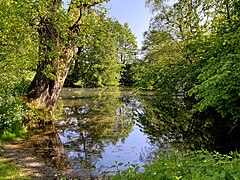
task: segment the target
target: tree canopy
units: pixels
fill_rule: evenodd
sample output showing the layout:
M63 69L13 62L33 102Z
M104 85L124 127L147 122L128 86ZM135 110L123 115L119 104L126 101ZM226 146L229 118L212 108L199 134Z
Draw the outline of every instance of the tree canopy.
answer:
M239 52L238 48L239 40L239 2L234 0L228 1L210 1L206 0L202 1L188 0L169 2L165 1L149 0L145 4L150 7L154 14L149 29L145 34L145 39L143 48L144 58L135 69L136 73L135 80L135 84L139 87L145 89L152 89L157 91L160 99L166 99L174 97L181 97L185 102L190 100L190 106L193 112L204 112L211 108L215 109L218 113L236 123L239 119L239 75L238 71L239 67Z
M121 72L124 71L125 66L129 63L132 63L136 57L137 47L136 43L135 38L127 24L122 25L116 20L107 17L105 12L99 11L94 11L94 15L90 16L86 24L82 28L80 33L82 37L79 44L77 55L74 59L70 69L70 71L65 84L69 86L75 85L79 86L96 87L118 85L120 81L121 77Z

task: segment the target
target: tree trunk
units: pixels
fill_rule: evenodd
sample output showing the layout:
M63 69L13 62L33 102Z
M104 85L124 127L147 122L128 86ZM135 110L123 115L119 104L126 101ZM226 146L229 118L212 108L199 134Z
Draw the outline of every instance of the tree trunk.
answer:
M45 106L48 110L53 111L58 98L69 70L70 64L73 58L77 46L76 39L79 35L80 28L81 24L81 20L84 12L87 12L92 6L104 1L86 1L85 4L81 1L79 6L75 1L71 1L69 6L68 13L70 13L72 8L79 11L78 17L75 23L71 26L66 26L67 22L62 22L61 17L58 13L58 10L62 8L62 0L52 0L53 4L48 6L46 11L49 12L48 17L40 17L40 21L38 27L38 31L40 44L39 49L39 64L37 68L36 74L29 88L28 93L26 97L28 101L34 104L37 108L41 106ZM71 14L69 14L69 18L71 19ZM61 14L64 16L67 14Z
M43 18L41 20L41 27L38 31L40 43L39 50L39 64L37 68L36 74L28 90L27 98L29 102L33 102L36 107L45 106L49 111L54 111L54 107L56 103L60 93L69 70L70 64L74 54L75 44L73 41L69 40L67 42L62 39L59 33L49 19Z
M74 54L72 49L66 49L65 55L67 59L60 59L61 63L56 63L55 64L56 60L51 61L47 60L44 60L39 63L36 74L29 88L29 91L27 95L28 100L33 101L37 107L44 106L45 106L51 111L53 111L55 105L63 86L65 80L69 69L69 65ZM46 68L48 67L54 67L56 68L55 72L51 72L54 77L48 77L51 75L46 74Z

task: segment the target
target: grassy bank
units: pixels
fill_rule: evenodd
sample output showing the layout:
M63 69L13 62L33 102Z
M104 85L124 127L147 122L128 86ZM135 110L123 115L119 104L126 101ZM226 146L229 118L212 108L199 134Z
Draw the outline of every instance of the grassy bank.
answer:
M20 167L17 166L12 162L0 156L0 180L12 180L16 179L21 180L32 179L28 177L22 174L21 175Z

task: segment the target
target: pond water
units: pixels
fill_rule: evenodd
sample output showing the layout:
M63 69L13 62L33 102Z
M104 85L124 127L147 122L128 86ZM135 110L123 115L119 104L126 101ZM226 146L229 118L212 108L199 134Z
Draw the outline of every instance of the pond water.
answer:
M62 117L58 122L59 134L72 168L76 172L80 172L86 176L116 173L117 170L123 170L134 164L141 166L152 161L156 154L163 153L173 149L184 152L187 149L201 149L216 150L224 153L233 150L240 150L240 126L234 126L225 123L227 119L223 119L210 110L204 114L193 114L187 109L187 105L183 103L180 98L168 101L157 102L155 97L149 92L134 93L131 89L125 88L106 88L108 89L86 88L75 89L69 88L63 88L59 102L63 107L63 113ZM121 165L122 162L125 165L114 167L116 164ZM140 167L140 171L145 170Z
M152 134L146 133L143 125L140 121L140 118L145 115L145 110L147 107L147 101L151 101L152 97L151 93L147 92L141 94L141 95L134 93L131 89L121 88L95 89L72 89L66 88L62 91L60 101L63 105L64 113L61 120L59 121L60 137L63 143L71 164L75 171L80 171L86 175L91 174L98 175L104 173L116 172L116 170L123 170L130 166L123 165L116 168L111 166L121 163L126 164L136 164L141 166L151 161L156 153L159 149L159 143L161 143L161 148L170 146L169 141L166 136L155 138Z

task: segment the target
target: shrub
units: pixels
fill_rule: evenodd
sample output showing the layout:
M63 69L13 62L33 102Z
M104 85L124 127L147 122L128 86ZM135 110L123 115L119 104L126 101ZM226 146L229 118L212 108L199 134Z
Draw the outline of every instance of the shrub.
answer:
M205 151L190 151L185 154L181 154L180 152L172 152L164 154L158 157L152 164L144 166L146 172L138 173L131 168L127 170L122 172L118 172L116 176L112 179L124 179L155 180L153 179L159 180L163 179L165 180L188 179L194 179L198 180L205 179L203 180L210 179L239 179L240 175L240 155L237 153L230 153L230 155L223 155L216 152L212 153ZM139 168L137 165L133 168Z
M19 137L24 131L24 129L21 122L22 122L23 112L24 112L23 107L19 99L11 95L4 95L0 94L0 138L3 139L8 139L8 138L12 139L15 137Z

